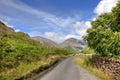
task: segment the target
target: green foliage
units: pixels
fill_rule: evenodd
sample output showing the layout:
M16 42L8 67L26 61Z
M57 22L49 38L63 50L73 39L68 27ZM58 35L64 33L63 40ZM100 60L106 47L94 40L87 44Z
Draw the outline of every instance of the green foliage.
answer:
M93 49L92 49L87 46L86 47L82 49L81 53L86 54L94 54L95 53Z
M22 32L15 32L10 28L9 28L4 24L0 22L0 80L11 80L11 79L13 80L14 75L13 74L11 78L6 79L6 77L10 77L9 76L5 76L7 72L10 72L6 75L13 73L12 72L9 71L13 70L17 77L18 75L16 74L22 75L24 74L20 74L16 72L15 72L17 68L21 66L21 68L24 67L26 67L26 69L26 71L29 66L27 66L27 67L25 66L20 64L24 64L28 65L38 62L47 58L51 56L59 56L63 55L68 56L66 55L73 54L71 52L65 49L63 49L45 46L41 44L40 43L33 40L29 37L30 36ZM34 69L34 67L31 69L30 70ZM50 60L52 60L51 58Z
M79 50L75 48L69 47L70 46L66 47L66 50L74 54L80 53L80 50Z
M20 63L29 63L34 62L40 60L43 56L56 55L67 55L71 53L71 52L65 49L56 49L51 47L43 46L37 42L34 41L29 38L29 36L21 32L17 33L15 33L11 35L7 35L7 37L4 37L4 43L0 49L1 51L0 56L1 54L0 62L1 66L0 66L2 69L0 70L4 70L4 68L13 68L19 66Z
M38 43L34 42L29 38L25 36L21 37L23 36L16 36L14 35L18 34L20 33L15 33L11 35L6 35L8 36L4 37L4 43L1 47L0 49L1 51L0 55L1 53L0 63L3 71L5 68L13 68L18 66L19 64L19 62L24 62L28 63L34 61L32 60L36 60L36 57L42 55L38 52L40 51ZM35 44L30 44L33 43ZM40 55L37 55L38 54Z
M101 26L107 29L109 28L114 32L120 32L120 2L119 2L116 7L113 8L111 13L105 13L101 15L94 21L92 21L92 26L93 28L97 28L97 27Z
M62 54L63 56L63 54L66 55L73 54L73 52L69 50L62 48L58 48L55 50L55 54L56 53L60 55Z
M92 26L92 28L88 29L87 32L88 34L83 38L88 42L88 46L93 49L95 50L95 52L103 56L116 57L116 58L120 57L120 1L117 6L114 8L113 9L111 13L106 13L99 16L96 20L91 22Z

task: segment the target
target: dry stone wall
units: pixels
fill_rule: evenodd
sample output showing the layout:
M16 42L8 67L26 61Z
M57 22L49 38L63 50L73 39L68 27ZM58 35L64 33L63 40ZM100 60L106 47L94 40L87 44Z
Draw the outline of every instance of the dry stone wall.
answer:
M91 65L92 65L98 68L103 70L103 72L107 74L117 80L120 80L120 59L117 59L117 60L105 57L101 57L97 55L93 55L91 58Z

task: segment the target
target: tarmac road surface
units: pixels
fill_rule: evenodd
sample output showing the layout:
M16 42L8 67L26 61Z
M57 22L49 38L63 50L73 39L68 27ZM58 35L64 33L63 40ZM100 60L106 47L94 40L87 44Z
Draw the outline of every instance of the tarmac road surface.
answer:
M99 80L99 79L84 69L80 67L74 63L74 57L69 57L71 58L68 58L64 60L59 64L52 70L42 77L42 78L36 80Z

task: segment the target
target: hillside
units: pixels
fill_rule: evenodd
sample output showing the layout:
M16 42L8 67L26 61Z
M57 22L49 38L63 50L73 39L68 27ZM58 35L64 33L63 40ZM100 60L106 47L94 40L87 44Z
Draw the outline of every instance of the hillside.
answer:
M64 42L60 44L60 47L70 47L74 49L80 50L83 49L86 44L87 43L82 40L79 40L74 38L70 38L64 41Z
M1 33L0 31L1 35L3 32L6 33L13 33L14 31L12 28L8 27L2 22L0 20L0 29Z
M66 56L71 54L73 54L65 49L62 49L43 45L38 42L35 41L30 38L29 35L22 32L13 32L15 31L11 28L7 27L4 23L0 21L0 80L15 80L17 78L24 76L28 74L32 71L36 69L37 69L42 66L43 67L49 65L55 61L59 59L64 56Z
M58 44L53 41L49 39L44 38L39 36L34 36L36 37L30 37L34 40L40 42L40 43L45 45L54 47L58 47Z
M38 42L36 42L30 39L29 35L26 34L22 32L13 32L15 31L11 28L7 27L4 23L0 22L0 56L1 54L0 59L0 72L9 70L10 69L14 68L18 66L20 65L18 64L25 63L30 63L34 61L35 60L39 60L41 55L39 52L41 52L41 51L40 47L43 47L39 45L41 44L38 44Z

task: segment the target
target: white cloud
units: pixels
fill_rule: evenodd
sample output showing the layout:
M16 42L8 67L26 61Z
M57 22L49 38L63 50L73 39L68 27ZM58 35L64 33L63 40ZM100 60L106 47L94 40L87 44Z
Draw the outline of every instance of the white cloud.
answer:
M90 28L91 26L91 22L89 21L87 21L85 22L86 28Z
M34 30L32 29L29 31L28 29L28 34L31 36L40 36L45 37L59 43L65 40L66 39L70 38L74 38L81 39L84 34L85 34L87 29L90 27L91 27L91 25L89 21L78 21L80 18L80 16L72 17L74 16L70 17L68 17L62 18L64 17L57 16L53 14L46 12L33 8L32 7L27 5L23 3L19 0L1 0L0 3L0 7L6 7L4 8L7 8L1 10L1 8L0 9L0 11L7 12L6 10L7 9L12 12L12 10L16 12L18 11L19 12L23 13L23 15L27 13L27 16L30 17L34 17L34 19L38 19L37 21L41 20L42 19L45 23L46 24L47 22L48 26L49 27L45 28L46 30L42 29L41 30L42 25L36 25L38 26L31 25L34 27L29 27L29 29L31 28L35 28L33 29L35 30L37 31L32 31ZM25 19L20 17L19 20L21 20L23 24L25 22L23 21L27 22L27 20L23 20ZM51 29L51 32L44 32L48 30L47 29ZM42 24L38 22L37 22L34 20L32 24L35 23L37 23ZM52 30L54 25L55 26L57 27L55 28L53 29L55 30ZM60 34L59 31L57 33L58 28L60 30ZM21 31L18 29L16 30L14 31ZM30 21L32 20L27 19ZM18 16L20 15L15 15ZM78 36L79 35L81 36Z
M14 26L13 25L9 25L7 24L8 27L13 28Z
M103 13L111 12L112 8L115 7L117 2L120 1L120 0L101 0L97 6L94 10L94 12L98 15L102 14Z
M82 39L80 38L82 37L78 36L72 34L64 35L60 33L52 32L46 32L44 33L44 37L45 37L54 41L58 43L60 43L67 39L71 38Z
M54 38L52 37L57 36L57 33L53 32L45 32L45 36L47 36L51 38Z
M92 18L92 21L94 21L98 18Z
M15 32L20 32L20 29L15 29Z
M0 21L1 19L5 19L1 21L8 22L9 22L13 19L7 16L3 15L0 14L0 19L1 17Z
M39 10L33 8L25 4L20 1L14 0L1 0L0 3L0 5L4 5L5 7L8 6L6 7L11 7L10 10L11 8L16 9L20 11L21 11L34 15L35 17L39 17L43 19L43 20L49 24L55 25L61 27L67 27L71 25L76 19L76 16L75 18L73 17L62 18L52 14Z
M87 22L76 22L74 25L74 26L76 33L79 33L77 34L81 35L81 37L86 34L86 30L91 27L91 25L90 21L85 21Z
M61 36L61 33L51 32L45 32L43 37L47 38L58 43L60 43L66 40L67 39L72 38L81 39L83 38L79 35L76 35L72 34L64 35L62 34Z
M45 37L54 41L58 43L62 43L60 42L64 41L64 36L59 34L60 33L52 32L46 32L44 33L44 37Z
M81 36L74 35L72 34L68 34L68 35L64 37L64 40L71 38L82 39Z
M73 25L74 30L73 30L75 34L69 33L71 34L64 35L66 34L62 34L59 32L55 33L57 32L46 32L44 33L44 37L45 37L54 41L58 43L60 43L67 39L71 38L82 39L82 35L83 37L86 33L86 30L91 27L91 25L90 21L80 22L81 21L77 22ZM76 34L77 34L77 35L76 36Z

